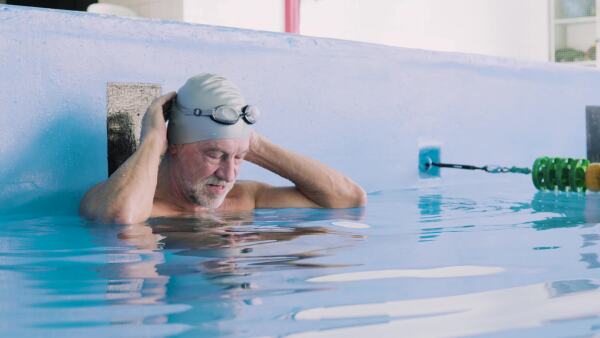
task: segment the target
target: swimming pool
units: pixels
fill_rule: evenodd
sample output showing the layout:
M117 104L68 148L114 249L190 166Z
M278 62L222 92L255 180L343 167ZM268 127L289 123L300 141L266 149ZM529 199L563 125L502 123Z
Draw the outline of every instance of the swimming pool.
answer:
M597 250L598 195L536 193L528 178L444 172L443 186L396 190L417 183L418 153L422 144L441 145L444 160L477 164L490 163L524 166L543 155L584 158L586 138L585 106L600 106L600 76L596 70L472 55L414 50L334 40L154 20L132 19L0 5L0 56L6 71L0 79L0 302L0 336L80 337L185 336L193 337L338 336L582 336L593 335L600 326L598 303ZM138 226L96 225L76 216L77 200L90 186L106 178L106 83L153 83L166 91L178 88L182 80L199 71L221 72L240 84L251 103L264 108L265 117L257 128L274 142L341 170L371 193L365 210L261 210L245 214L215 215L201 219L160 219ZM283 180L249 165L239 178L281 185Z
M600 281L597 276L600 209L600 195L557 194L536 192L525 178L493 177L481 183L373 192L365 209L329 210L283 209L171 219L153 219L145 224L129 226L92 224L68 212L52 216L31 213L2 215L0 231L1 336L101 337L106 336L254 337L445 336L589 336L600 330Z

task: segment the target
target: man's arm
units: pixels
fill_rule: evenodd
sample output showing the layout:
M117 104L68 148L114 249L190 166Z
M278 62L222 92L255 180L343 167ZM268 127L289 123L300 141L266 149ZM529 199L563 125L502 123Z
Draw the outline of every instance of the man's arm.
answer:
M367 198L364 190L350 179L339 172L313 159L296 154L271 142L257 133L253 133L250 142L250 150L245 159L294 182L295 187L274 187L260 183L255 183L254 192L256 208L303 207L346 208L365 206Z
M175 96L174 91L154 100L148 109L143 119L141 143L136 152L111 175L109 179L95 186L85 194L80 204L80 212L84 217L103 222L125 223L130 224L144 221L151 215L161 157L165 152L168 144L166 133L165 119L163 113L163 106Z

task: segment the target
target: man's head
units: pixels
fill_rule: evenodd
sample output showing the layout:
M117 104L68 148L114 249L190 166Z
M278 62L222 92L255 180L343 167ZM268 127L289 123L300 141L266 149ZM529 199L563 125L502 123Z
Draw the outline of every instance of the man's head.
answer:
M177 97L171 109L168 130L168 136L169 144L187 144L199 141L213 139L235 139L248 138L251 130L248 117L257 118L258 112L253 106L247 106L246 102L239 90L232 82L219 75L204 73L190 78L177 92ZM238 114L244 113L243 118ZM232 119L227 121L227 117Z
M250 122L257 117L257 112L248 106L236 86L225 78L212 74L200 74L189 79L178 92L176 101L172 106L168 128L169 149L168 153L169 167L179 192L188 202L208 208L216 208L221 204L232 187L237 177L240 165L249 148L249 139L251 131Z
M171 177L176 180L175 184L180 194L189 202L207 208L216 208L220 206L233 186L239 173L239 167L249 148L249 138L243 139L224 139L200 141L191 144L173 145L169 146L169 164L171 171Z

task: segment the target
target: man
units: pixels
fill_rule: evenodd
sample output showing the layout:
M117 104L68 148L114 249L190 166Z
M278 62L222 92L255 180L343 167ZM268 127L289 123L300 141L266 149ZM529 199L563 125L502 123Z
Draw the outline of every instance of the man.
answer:
M141 141L137 151L107 180L93 187L86 193L81 202L80 211L83 216L102 222L124 223L128 224L142 222L151 217L198 213L214 209L226 211L292 207L305 208L348 208L366 205L366 196L363 190L351 180L335 170L323 164L279 147L252 130L251 126L258 118L258 109L247 104L235 85L223 77L212 74L200 74L189 79L176 95L172 92L154 100L143 117ZM247 160L294 182L295 187L275 187L262 183L250 181L236 181L242 160ZM168 113L162 110L171 103L168 130L164 116Z

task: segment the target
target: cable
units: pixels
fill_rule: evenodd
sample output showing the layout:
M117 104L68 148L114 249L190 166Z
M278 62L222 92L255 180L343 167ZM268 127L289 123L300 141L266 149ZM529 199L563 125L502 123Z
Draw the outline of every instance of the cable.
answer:
M486 165L482 167L474 166L475 165L458 164L440 163L428 161L425 165L426 170L433 166L443 168L447 168L467 170L480 170L485 171L489 173L511 173L530 174L531 172L530 168L516 167L506 167L494 165Z

